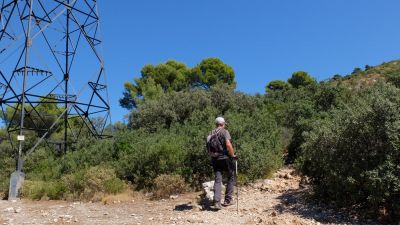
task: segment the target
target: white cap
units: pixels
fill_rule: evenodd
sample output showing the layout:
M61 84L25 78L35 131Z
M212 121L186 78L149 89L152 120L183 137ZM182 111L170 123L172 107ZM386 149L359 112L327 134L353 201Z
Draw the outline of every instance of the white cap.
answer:
M218 117L215 119L215 123L219 125L221 124L225 124L225 119L222 117Z

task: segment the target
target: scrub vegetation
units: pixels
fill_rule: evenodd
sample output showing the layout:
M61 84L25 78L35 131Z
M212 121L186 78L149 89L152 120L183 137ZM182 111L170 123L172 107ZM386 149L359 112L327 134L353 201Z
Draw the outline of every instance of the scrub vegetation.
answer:
M272 81L265 86L265 93L252 95L235 91L236 84L234 69L217 58L207 58L191 69L181 62L171 61L157 65L147 65L143 67L140 77L124 84L120 105L129 110L126 123L116 123L106 129L114 131L114 139L96 140L85 134L78 143L74 143L66 154L59 154L53 146L43 143L29 158L23 167L27 178L22 190L23 197L34 199L75 199L100 200L104 195L120 193L129 188L153 191L158 198L201 187L201 183L212 179L213 173L205 148L205 138L213 126L215 117L222 116L226 119L240 163L240 183L245 184L260 178L268 177L285 163L294 164L301 175L309 177L317 198L344 207L355 206L374 215L381 214L393 218L400 217L400 61L395 61L372 67L357 68L349 75L335 75L330 79L318 82L306 71L295 71L287 81ZM9 177L15 166L14 153L8 143L5 131L0 130L0 197L7 197ZM5 121L9 116L3 115Z

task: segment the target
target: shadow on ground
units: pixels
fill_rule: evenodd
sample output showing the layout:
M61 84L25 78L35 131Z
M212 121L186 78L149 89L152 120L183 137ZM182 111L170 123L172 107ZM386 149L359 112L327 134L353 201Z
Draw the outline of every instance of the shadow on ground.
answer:
M310 192L306 189L297 189L295 190L289 190L285 192L279 197L280 203L273 208L279 213L290 212L298 215L304 218L311 219L321 223L348 224L360 225L369 224L373 225L381 223L373 220L359 218L357 215L353 215L332 207L327 206L326 204L320 203L310 200Z
M174 209L176 211L189 211L193 209L193 206L192 205L188 203L189 204L184 204L176 205Z

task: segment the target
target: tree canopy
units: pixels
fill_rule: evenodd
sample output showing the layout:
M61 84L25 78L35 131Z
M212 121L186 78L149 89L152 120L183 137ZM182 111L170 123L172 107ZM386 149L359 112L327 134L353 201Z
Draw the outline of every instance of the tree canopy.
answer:
M306 72L302 71L297 71L292 74L291 78L288 79L288 83L292 85L294 88L298 88L298 87L311 85L316 83L316 80L312 77Z
M136 108L140 102L146 99L149 100L155 100L160 98L163 94L171 92L176 92L193 88L199 88L208 89L214 85L225 84L232 88L236 87L235 76L233 68L217 58L208 58L203 60L193 68L188 68L185 64L172 60L156 65L146 65L141 69L141 78L135 78L133 83L127 81L124 85L124 89L123 96L120 100L120 105L125 108L130 109Z
M291 86L288 83L280 80L274 80L272 81L267 84L265 89L267 93L270 90L285 90L289 88Z
M192 86L197 87L202 87L206 89L217 84L223 84L221 83L227 84L234 89L236 87L235 76L234 71L232 67L224 63L218 58L208 58L203 60L195 67L191 70L190 77L190 82Z

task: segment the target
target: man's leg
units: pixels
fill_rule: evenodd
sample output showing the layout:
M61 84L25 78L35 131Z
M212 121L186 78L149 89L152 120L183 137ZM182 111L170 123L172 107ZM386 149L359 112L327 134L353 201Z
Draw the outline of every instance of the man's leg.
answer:
M233 195L235 183L236 181L235 176L235 172L234 163L232 159L227 159L226 162L227 166L228 180L227 186L225 194L225 202L226 204L230 204L231 203L233 199Z
M213 163L214 170L215 174L214 191L214 203L216 207L218 203L219 207L220 206L221 202L221 196L222 178L222 172L219 160L215 160Z

